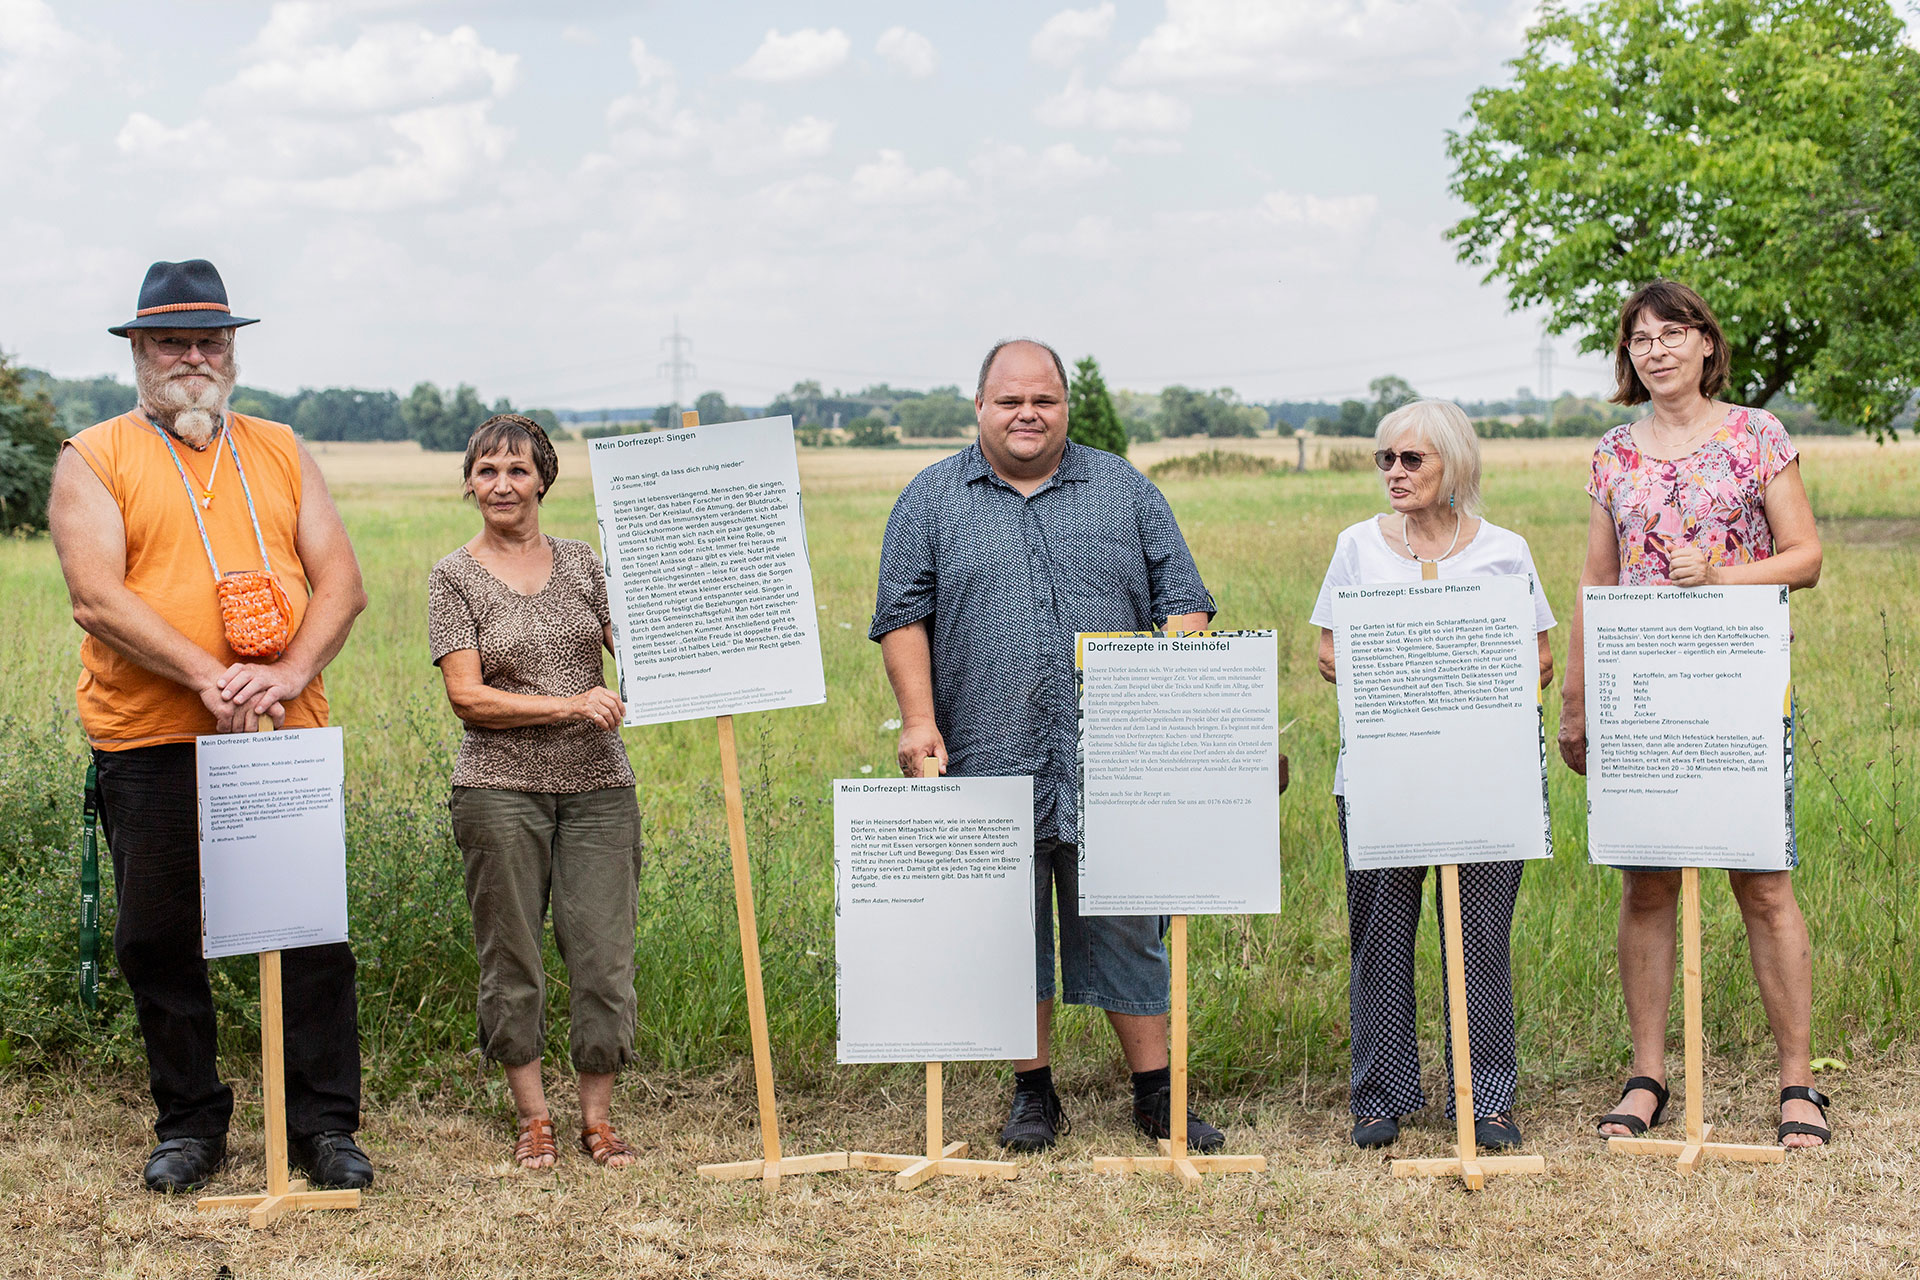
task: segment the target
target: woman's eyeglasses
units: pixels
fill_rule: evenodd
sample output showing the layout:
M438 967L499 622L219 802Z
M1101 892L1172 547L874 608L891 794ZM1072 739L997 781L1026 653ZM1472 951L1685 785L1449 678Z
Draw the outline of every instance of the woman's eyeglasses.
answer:
M1396 452L1392 450L1376 450L1373 454L1374 463L1383 472L1391 470L1397 460L1410 472L1419 471L1429 455L1418 451L1407 450Z
M1662 346L1671 349L1682 345L1692 326L1670 326L1663 329L1657 337ZM1637 334L1628 339L1626 345L1630 354L1637 357L1643 357L1652 350L1654 337L1646 334Z

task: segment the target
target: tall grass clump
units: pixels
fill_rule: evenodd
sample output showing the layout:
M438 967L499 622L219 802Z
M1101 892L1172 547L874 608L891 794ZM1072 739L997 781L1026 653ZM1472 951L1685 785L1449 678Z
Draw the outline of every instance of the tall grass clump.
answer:
M1268 474L1276 470L1276 462L1272 459L1236 451L1211 449L1205 451L1168 458L1149 467L1147 473L1151 479L1195 478Z

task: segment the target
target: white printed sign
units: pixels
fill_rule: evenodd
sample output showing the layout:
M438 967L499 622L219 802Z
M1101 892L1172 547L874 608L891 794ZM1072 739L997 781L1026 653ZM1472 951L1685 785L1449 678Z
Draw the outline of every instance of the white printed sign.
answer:
M1334 598L1334 641L1350 867L1363 870L1551 857L1535 610L1530 577L1511 575L1338 588Z
M197 799L203 920L203 956L212 958L341 942L348 940L344 813L344 748L341 728L325 728L201 736L196 739Z
M1591 863L1633 867L1700 867L1768 871L1791 867L1794 838L1790 815L1792 748L1790 626L1785 586L1586 588L1583 601L1588 764L1588 844Z
M1274 913L1281 905L1278 795L1277 636L1271 631L1195 633L1181 636L1147 633L1077 636L1080 706L1079 908L1083 915Z
M591 440L589 456L627 725L642 725L823 703L825 690L791 419L782 417Z
M924 778L835 782L836 962L838 977L838 1060L843 1063L1028 1059L1036 1053L1032 779L1028 777Z

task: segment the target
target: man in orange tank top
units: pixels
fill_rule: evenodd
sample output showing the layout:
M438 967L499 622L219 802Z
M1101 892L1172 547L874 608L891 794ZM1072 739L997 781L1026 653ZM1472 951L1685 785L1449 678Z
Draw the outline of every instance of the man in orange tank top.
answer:
M319 470L288 427L227 411L236 377L234 331L255 321L234 316L212 263L153 263L143 284L135 318L108 331L131 340L139 402L135 410L77 433L61 452L49 507L50 528L83 639L77 703L97 769L101 818L112 857L116 895L115 956L131 990L148 1058L159 1143L144 1167L148 1187L184 1192L204 1184L223 1161L233 1095L217 1074L215 1013L201 941L194 740L197 735L250 730L263 715L277 727L324 726L328 710L321 677L366 603L357 561ZM345 943L289 950L282 959L289 1155L317 1187L362 1187L372 1183L372 1165L352 1137L359 1124L360 1076L353 955ZM216 582L240 570L270 575L286 598L290 636L277 655L245 660L228 645Z

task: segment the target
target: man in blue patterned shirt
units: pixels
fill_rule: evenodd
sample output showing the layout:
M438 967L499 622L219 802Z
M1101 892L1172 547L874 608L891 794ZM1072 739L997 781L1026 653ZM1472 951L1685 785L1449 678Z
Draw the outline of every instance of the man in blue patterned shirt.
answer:
M1080 917L1077 904L1077 710L1073 655L1075 633L1205 628L1214 608L1164 496L1124 458L1068 441L1067 376L1059 356L1044 343L1018 339L996 345L983 361L976 392L977 442L915 476L895 504L885 534L871 637L879 642L901 713L899 765L912 778L929 755L955 775L1034 777L1038 1056L1016 1064L1016 1092L1001 1142L1014 1151L1044 1151L1067 1126L1049 1071L1049 1031L1055 984L1053 887L1057 884L1063 999L1106 1009L1134 1076L1134 1123L1150 1138L1169 1137L1170 1097L1166 1024L1170 990L1162 917ZM1221 1132L1189 1113L1188 1146L1206 1152L1225 1144Z

